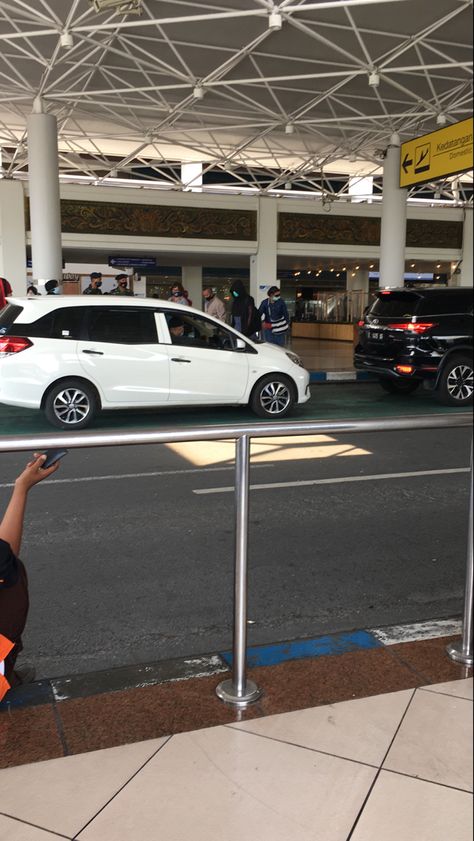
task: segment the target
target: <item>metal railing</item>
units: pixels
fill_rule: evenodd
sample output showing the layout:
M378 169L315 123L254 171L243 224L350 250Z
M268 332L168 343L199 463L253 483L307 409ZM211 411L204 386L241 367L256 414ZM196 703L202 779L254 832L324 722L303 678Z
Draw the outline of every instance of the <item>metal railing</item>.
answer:
M236 439L235 478L235 552L234 597L233 660L232 678L219 684L216 690L219 699L242 708L261 697L261 690L247 678L247 641L248 545L250 446L252 438L292 436L327 433L341 434L430 429L470 427L473 419L469 413L457 414L375 420L362 420L259 423L236 426L215 426L146 432L62 433L0 437L0 452L38 451L54 448L79 448L145 445ZM471 505L469 517L469 533L463 634L462 645L449 647L448 652L453 659L465 665L473 665L472 619L473 611L473 554L472 550L473 516L471 491ZM472 484L472 465L471 461L471 488Z

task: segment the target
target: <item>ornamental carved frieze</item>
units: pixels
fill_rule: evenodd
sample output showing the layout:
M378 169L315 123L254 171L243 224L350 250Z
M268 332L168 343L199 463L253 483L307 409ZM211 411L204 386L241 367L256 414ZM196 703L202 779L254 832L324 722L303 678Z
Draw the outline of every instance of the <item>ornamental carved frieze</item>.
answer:
M380 219L372 218L323 214L313 214L279 213L279 234L278 238L280 242L300 242L333 245L359 245L376 246L380 244Z
M463 222L419 219L410 219L407 223L407 230L406 243L407 247L428 248L450 248L461 249L463 242Z
M128 204L67 200L62 199L61 204L62 232L67 233L154 237L211 239L255 241L257 236L257 215L254 211Z

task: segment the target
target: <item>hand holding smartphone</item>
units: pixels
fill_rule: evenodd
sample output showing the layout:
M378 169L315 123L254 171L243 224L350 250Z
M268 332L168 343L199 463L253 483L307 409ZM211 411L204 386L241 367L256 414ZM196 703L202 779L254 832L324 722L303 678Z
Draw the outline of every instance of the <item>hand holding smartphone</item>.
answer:
M41 469L47 469L52 466L61 459L68 454L68 449L54 449L52 450L48 450L41 454L46 456L46 461L42 464Z

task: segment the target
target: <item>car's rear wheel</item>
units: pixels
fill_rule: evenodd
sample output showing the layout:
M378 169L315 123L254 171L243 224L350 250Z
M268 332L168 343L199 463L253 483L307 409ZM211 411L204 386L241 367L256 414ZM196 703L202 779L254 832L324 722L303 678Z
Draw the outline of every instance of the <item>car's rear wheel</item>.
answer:
M421 383L421 380L397 380L389 378L381 377L379 381L382 388L386 391L393 394L409 394L417 390Z
M472 404L474 387L473 382L473 363L471 358L467 355L458 356L448 361L443 370L436 390L436 394L439 401L445 405L460 406Z
M250 407L254 413L261 417L276 420L286 416L290 413L295 403L295 388L289 379L279 374L269 375L258 382L253 390L250 400Z
M51 424L61 429L72 431L85 428L90 424L99 408L99 402L94 388L81 380L70 379L60 382L50 390L46 397L44 404L44 409L46 417Z

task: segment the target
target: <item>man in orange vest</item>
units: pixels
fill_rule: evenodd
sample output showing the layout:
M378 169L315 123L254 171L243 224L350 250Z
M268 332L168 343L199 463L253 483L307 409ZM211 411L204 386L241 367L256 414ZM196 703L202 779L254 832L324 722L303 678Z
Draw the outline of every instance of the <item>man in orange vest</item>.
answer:
M19 559L26 506L29 491L37 484L52 475L58 469L58 463L45 470L42 466L47 458L43 455L36 454L34 458L16 480L10 501L0 525L0 700L9 688L24 682L20 674L15 672L15 665L17 657L22 648L21 638L26 622L29 605L27 577L25 567Z

